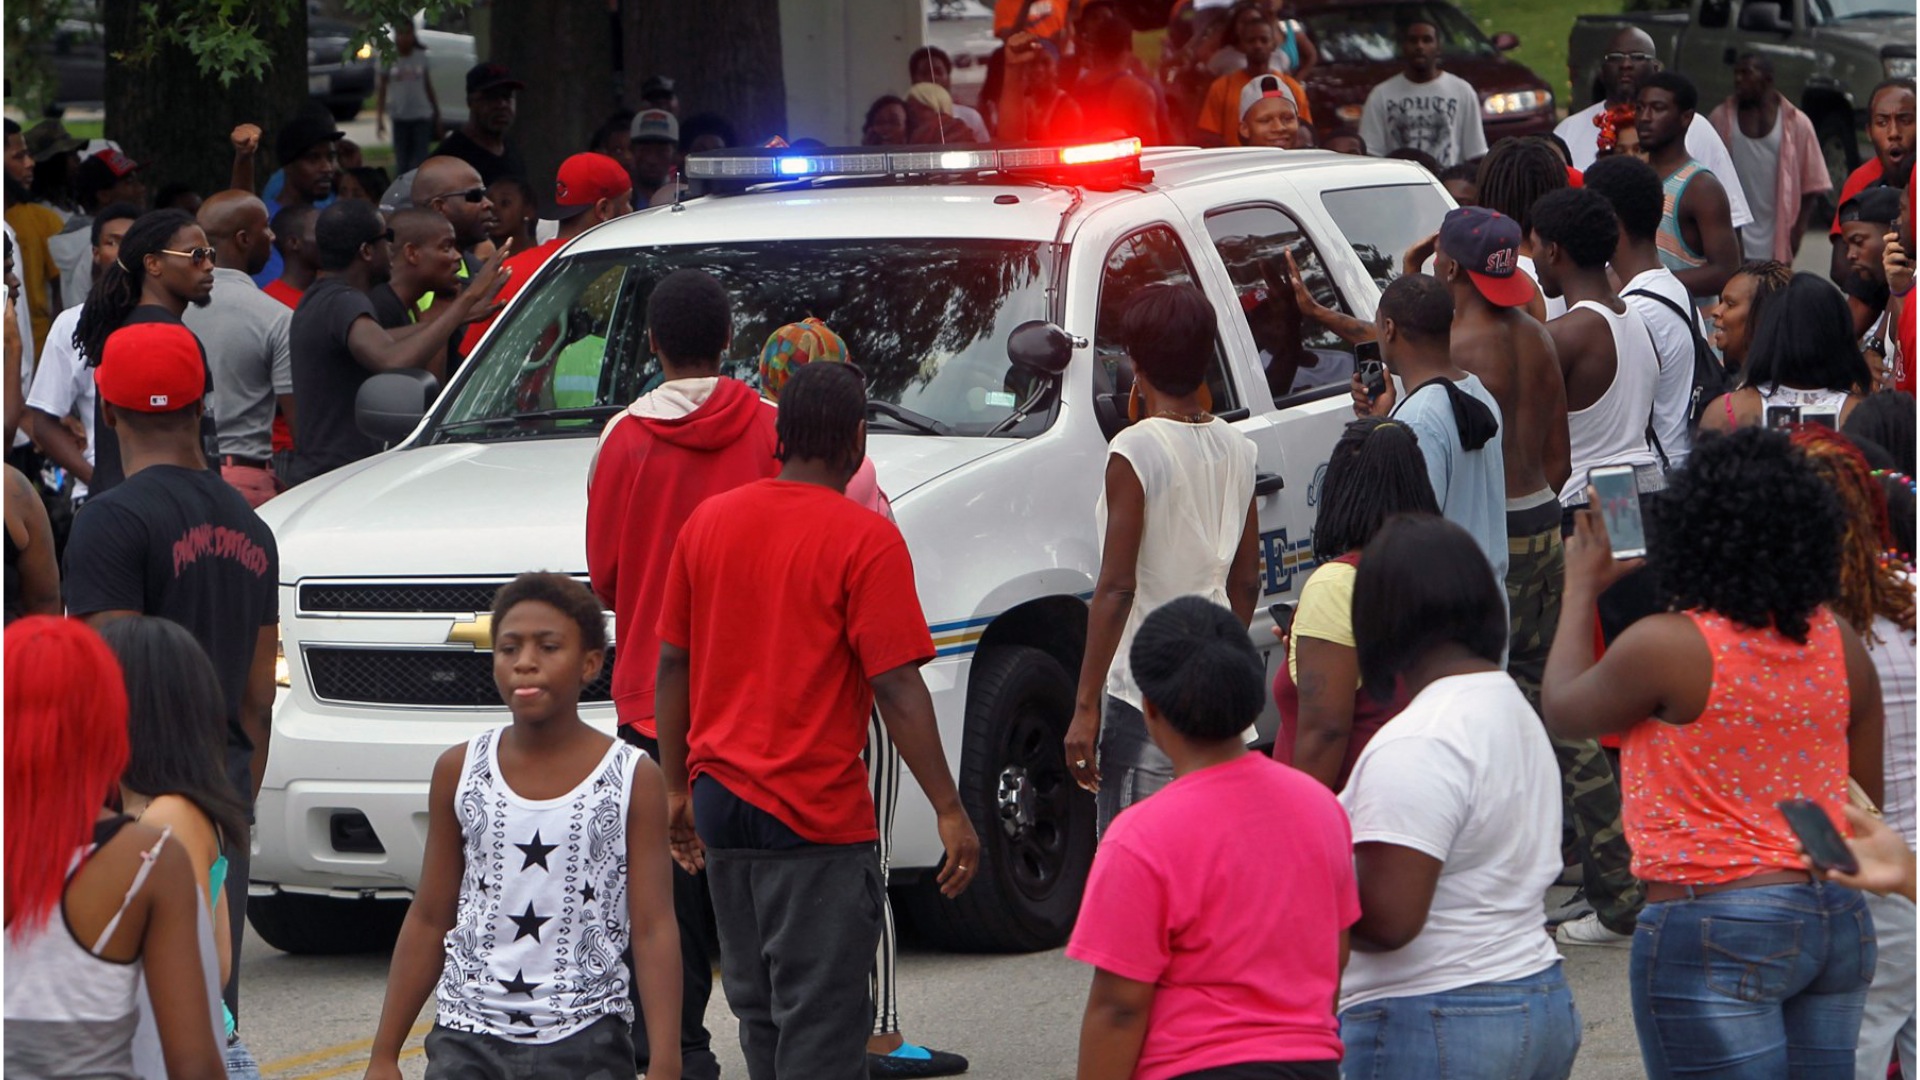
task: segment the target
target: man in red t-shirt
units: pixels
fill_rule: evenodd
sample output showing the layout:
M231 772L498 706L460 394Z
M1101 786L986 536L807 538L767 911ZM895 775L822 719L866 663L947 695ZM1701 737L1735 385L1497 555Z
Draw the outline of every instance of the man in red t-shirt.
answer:
M947 897L959 895L979 868L980 844L948 771L929 693L917 669L936 653L916 592L906 544L894 524L843 495L864 460L866 392L859 370L842 363L802 366L783 391L777 424L783 466L778 476L708 499L688 520L673 555L660 616L656 713L675 858L687 869L707 868L720 939L722 975L752 1076L804 1076L814 1080L866 1080L873 1014L867 982L881 931L883 880L875 846L875 815L861 758L869 714L876 704L891 737L935 809L946 858L937 879Z
M587 561L593 590L616 615L612 690L622 738L659 758L655 734L655 676L659 652L655 634L671 556L688 516L706 499L777 473L774 409L741 381L719 376L720 359L731 340L732 315L728 293L710 274L691 269L672 272L653 286L646 314L650 350L659 359L664 382L613 419L604 430L589 476L586 533ZM710 930L706 877L679 870L674 875L676 917L680 923L683 966L682 1061L686 1080L710 1080L719 1074L704 1021L717 949ZM634 1024L637 1064L644 1070L649 1058L643 1024ZM622 185L629 182L616 164Z
M504 265L508 272L507 281L498 296L503 306L535 276L540 267L570 241L593 226L632 212L633 185L627 172L613 157L597 152L584 152L565 159L556 175L554 201L547 209L559 223L557 235L551 240L511 256ZM470 325L458 348L462 356L470 355L494 320L493 316Z
M1894 186L1906 187L1915 160L1916 104L1914 79L1889 79L1875 88L1869 103L1869 133L1876 155L1854 170L1845 181L1835 203L1836 213L1830 232L1832 247L1831 278L1852 296L1848 283L1855 277L1847 265L1846 250L1837 210L1866 188L1887 183L1894 177ZM1855 298L1852 302L1858 330L1864 332L1864 323L1878 313L1865 310L1870 306Z

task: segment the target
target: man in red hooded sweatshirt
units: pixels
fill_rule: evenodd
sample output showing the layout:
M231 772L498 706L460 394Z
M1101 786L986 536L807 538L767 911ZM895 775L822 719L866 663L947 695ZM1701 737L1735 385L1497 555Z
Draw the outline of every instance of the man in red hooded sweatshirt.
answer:
M588 564L593 590L615 612L616 650L611 683L622 738L658 758L654 697L659 644L656 631L671 556L685 521L705 499L777 474L775 408L744 383L719 375L720 360L732 337L730 298L719 282L704 272L687 269L671 273L654 286L647 308L648 337L665 381L607 424L590 471L586 531ZM709 1080L719 1075L704 1020L718 950L705 877L689 875L676 864L674 890L683 964L682 1059L686 1080ZM635 1023L636 1064L644 1073L650 1057L642 1025Z

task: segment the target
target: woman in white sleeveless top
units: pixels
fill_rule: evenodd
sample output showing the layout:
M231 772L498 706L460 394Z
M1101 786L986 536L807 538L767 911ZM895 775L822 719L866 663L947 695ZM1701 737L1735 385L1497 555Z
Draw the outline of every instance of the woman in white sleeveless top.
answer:
M1828 282L1812 274L1799 273L1763 305L1753 331L1741 385L1709 405L1702 418L1702 430L1724 431L1769 423L1768 408L1776 408L1772 418L1782 423L1795 421L1795 414L1778 409L1783 406L1797 407L1799 421L1822 415L1834 417L1834 426L1843 425L1854 407L1873 389L1873 375L1858 347L1844 295Z
M102 801L117 788L129 756L126 695L117 663L97 634L80 622L41 616L15 622L5 631L5 928L4 1073L11 1080L135 1077L134 1051L142 978L161 989L151 999L167 1075L174 1080L218 1080L225 1077L202 966L198 927L204 916L191 863L167 834L102 808Z
M1087 639L1073 721L1066 739L1067 763L1077 782L1098 795L1098 823L1102 833L1115 814L1173 780L1172 763L1148 738L1128 657L1133 636L1150 611L1178 597L1197 594L1228 607L1248 623L1258 596L1258 518L1253 496L1257 451L1250 439L1211 413L1205 381L1215 342L1215 314L1202 293L1190 285L1154 285L1141 290L1126 306L1121 333L1134 364L1133 424L1112 440L1103 491L1096 509L1104 539L1100 572L1090 607Z

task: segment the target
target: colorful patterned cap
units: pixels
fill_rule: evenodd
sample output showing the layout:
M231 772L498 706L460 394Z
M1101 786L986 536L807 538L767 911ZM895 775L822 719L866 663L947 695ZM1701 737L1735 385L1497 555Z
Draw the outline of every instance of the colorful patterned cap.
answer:
M799 367L814 361L841 363L850 362L845 342L819 318L809 318L783 326L770 335L762 349L759 365L761 393L770 400L777 401L787 382Z

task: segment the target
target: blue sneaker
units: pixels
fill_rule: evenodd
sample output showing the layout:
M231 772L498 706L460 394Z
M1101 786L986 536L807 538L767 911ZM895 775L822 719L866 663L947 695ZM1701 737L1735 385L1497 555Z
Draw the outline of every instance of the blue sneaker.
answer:
M869 1076L878 1080L885 1078L913 1078L953 1076L965 1073L969 1067L969 1060L959 1055L907 1043L886 1055L868 1054Z

